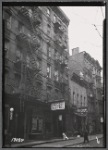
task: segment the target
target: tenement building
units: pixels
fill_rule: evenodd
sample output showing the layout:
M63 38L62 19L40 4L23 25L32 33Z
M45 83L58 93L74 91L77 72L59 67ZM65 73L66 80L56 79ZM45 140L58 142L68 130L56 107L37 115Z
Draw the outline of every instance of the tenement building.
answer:
M101 82L101 71L102 69L98 61L93 58L87 53L85 51L81 52L79 52L79 47L72 49L72 56L70 56L69 60L70 76L70 80L71 98L71 102L78 108L76 108L79 113L75 113L74 119L75 118L82 117L84 121L83 120L82 124L85 122L89 130L90 135L91 134L96 133L100 133L102 130L102 122L104 114L104 112L103 107L104 109L102 94L103 96L103 90ZM75 83L76 81L76 84L73 84L73 80L73 76L75 79L75 75L77 80L74 80ZM80 112L79 109L79 103L83 105L81 106L80 107ZM82 107L85 106L85 107L83 110ZM79 75L79 80L78 78Z
M82 78L80 75L80 71L75 71L75 69L73 73L70 69L70 83L69 81L70 88L71 98L70 103L72 107L73 105L74 109L74 115L73 113L72 117L70 121L72 130L72 134L76 135L77 134L79 135L83 135L83 129L84 131L85 124L87 120L86 116L87 114L87 96L86 87L86 83Z
M63 131L67 132L69 124L68 110L69 94L69 86L68 63L69 56L68 41L68 30L69 20L62 10L58 7L47 7L43 6L39 7L31 6L3 6L3 54L4 62L3 71L4 75L3 98L3 110L4 118L3 122L4 132L4 137L5 143L8 136L19 138L25 139L40 139L45 138L56 137L61 136Z

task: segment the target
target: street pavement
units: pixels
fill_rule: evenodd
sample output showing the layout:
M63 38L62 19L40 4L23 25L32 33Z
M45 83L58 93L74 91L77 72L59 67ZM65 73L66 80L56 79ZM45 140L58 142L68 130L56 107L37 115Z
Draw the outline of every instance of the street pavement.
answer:
M13 143L12 142L11 147L69 147L69 146L71 147L79 145L79 147L82 147L82 142L83 144L84 138L82 137L70 137L69 140L63 140L62 138L60 139L54 139L39 141L26 141L22 143ZM89 138L90 144L91 142L91 141L95 140L96 142L96 137L100 138L99 139L103 137L103 135L101 134L97 134L99 135L90 135ZM100 146L101 148L101 143ZM95 146L95 143L94 144Z
M89 138L90 142L88 143L82 144L84 140L84 138L82 137L74 139L60 141L51 143L46 143L38 145L31 146L34 147L103 147L103 140L98 139L98 141L101 143L97 144L96 136L89 136ZM102 136L97 136L100 137Z
M96 141L98 140L93 140L88 143L85 143L73 145L69 145L66 147L96 147L94 148L99 147L104 147L103 138L99 139L99 142Z

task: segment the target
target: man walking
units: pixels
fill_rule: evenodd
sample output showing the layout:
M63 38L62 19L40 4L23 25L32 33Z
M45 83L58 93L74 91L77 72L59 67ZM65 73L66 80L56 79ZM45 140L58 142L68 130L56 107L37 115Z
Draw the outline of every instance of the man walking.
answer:
M88 132L86 127L85 126L84 133L84 144L86 141L89 142L88 136Z

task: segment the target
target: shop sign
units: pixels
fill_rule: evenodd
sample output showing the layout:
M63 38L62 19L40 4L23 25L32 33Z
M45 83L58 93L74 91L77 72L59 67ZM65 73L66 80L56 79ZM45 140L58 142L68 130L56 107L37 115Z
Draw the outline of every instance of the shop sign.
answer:
M87 111L88 113L87 108L83 108L81 109L77 109L77 112L80 113L87 113Z
M51 110L61 110L65 109L65 102L59 102L57 103L52 103L51 106Z

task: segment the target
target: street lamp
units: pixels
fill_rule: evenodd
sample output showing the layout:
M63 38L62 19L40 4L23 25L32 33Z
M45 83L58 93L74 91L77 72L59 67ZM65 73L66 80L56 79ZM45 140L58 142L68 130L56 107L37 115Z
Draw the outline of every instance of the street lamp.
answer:
M13 118L14 107L13 109L11 106L10 111L10 120L14 119Z
M103 117L100 117L101 128L101 132L103 132L103 121L104 123Z
M105 122L103 121L103 117L101 117L100 120L101 123Z

